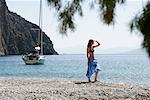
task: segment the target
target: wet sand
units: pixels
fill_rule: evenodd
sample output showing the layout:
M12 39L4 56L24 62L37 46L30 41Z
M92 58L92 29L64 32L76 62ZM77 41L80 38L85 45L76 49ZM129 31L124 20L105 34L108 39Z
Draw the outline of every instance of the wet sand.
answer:
M143 85L118 83L106 83L101 81L93 83L89 83L84 80L85 81L71 80L62 79L60 80L56 79L36 78L18 78L14 77L10 78L2 77L0 79L0 100L150 100L150 85Z

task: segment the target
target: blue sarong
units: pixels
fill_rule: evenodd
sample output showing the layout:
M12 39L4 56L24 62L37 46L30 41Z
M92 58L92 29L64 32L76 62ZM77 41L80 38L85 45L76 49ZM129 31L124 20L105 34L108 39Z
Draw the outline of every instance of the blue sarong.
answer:
M88 68L86 76L89 78L93 75L91 74L93 74L98 71L101 71L101 67L97 64L97 60L95 59L93 60L88 64Z

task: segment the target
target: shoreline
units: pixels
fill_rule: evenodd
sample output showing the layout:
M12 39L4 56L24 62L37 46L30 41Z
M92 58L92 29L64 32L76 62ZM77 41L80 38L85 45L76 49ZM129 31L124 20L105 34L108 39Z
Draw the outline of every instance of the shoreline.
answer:
M115 99L121 100L139 100L146 99L144 100L150 99L150 85L135 84L117 83L108 83L99 81L94 83L88 83L88 82L84 80L82 81L76 80L58 79L38 78L32 78L14 77L0 77L0 100L102 100L100 99L107 100L117 100Z

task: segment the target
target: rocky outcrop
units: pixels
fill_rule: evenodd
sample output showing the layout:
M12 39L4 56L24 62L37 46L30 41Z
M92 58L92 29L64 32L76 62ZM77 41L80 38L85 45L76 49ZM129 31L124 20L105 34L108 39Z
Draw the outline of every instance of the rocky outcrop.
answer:
M6 28L5 30L6 26L5 27L6 23L5 25L6 19L5 15L7 12L6 13L7 9L6 11L7 7L6 5L5 7L6 4L4 0L1 0L0 3L0 55L4 55L5 53L4 54L5 51L3 46L4 44L3 33L5 33Z
M0 0L0 55L11 55L24 54L26 53L34 50L34 47L38 45L38 37L39 31L37 31L38 28L40 30L39 26L28 21L23 18L15 13L9 11L7 6L5 0ZM53 47L53 44L49 37L43 32L43 40L44 54L57 54ZM37 29L36 30L32 30L35 29Z

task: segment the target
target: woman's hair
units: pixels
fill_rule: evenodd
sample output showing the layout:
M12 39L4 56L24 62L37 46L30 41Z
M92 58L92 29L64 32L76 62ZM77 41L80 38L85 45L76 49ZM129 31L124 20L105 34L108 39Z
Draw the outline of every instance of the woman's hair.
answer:
M94 42L94 40L90 39L88 43L87 47L91 47Z

